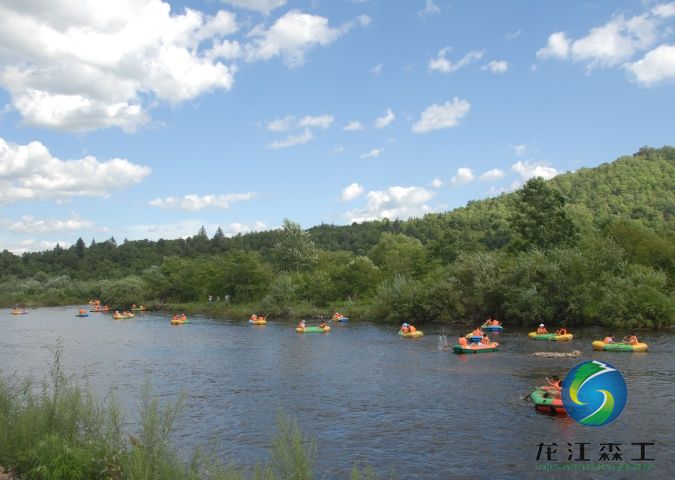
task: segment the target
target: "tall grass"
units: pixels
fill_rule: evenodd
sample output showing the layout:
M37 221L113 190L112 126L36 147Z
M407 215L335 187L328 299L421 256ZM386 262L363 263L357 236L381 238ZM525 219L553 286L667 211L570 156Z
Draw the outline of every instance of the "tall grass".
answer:
M182 400L170 405L163 405L153 396L149 383L142 389L140 419L136 437L125 432L122 413L114 398L104 402L97 401L89 389L81 386L64 374L61 365L61 346L56 347L49 379L38 385L29 379L0 376L0 465L10 469L18 478L42 480L116 480L120 479L147 480L242 480L246 479L261 480L283 479L308 480L314 478L315 443L301 433L295 422L280 413L277 421L278 433L273 443L270 463L256 466L247 472L241 467L223 465L212 451L195 450L190 460L185 462L170 442L176 416L182 405ZM376 479L375 471L367 467L362 471L355 466L351 479Z

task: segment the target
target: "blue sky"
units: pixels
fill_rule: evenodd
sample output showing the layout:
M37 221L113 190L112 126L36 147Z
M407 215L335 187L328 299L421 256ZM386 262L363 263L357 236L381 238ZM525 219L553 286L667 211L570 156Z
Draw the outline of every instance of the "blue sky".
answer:
M469 201L513 190L534 174L546 177L606 162L645 146L675 144L675 2L637 1L611 2L465 2L442 0L334 0L84 1L75 9L69 1L17 2L0 0L0 248L18 252L71 244L79 237L89 240L186 237L204 224L211 235L219 225L227 234L278 227L286 216L308 227L324 222L339 224L378 218L406 218L459 207Z

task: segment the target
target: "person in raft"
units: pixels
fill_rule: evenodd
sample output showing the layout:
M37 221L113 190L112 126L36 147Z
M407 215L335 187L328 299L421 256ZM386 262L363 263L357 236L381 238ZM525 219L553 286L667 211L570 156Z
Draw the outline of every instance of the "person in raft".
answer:
M460 336L458 340L458 344L462 347L466 347L468 346L468 342L465 336Z
M324 329L326 327L326 323L323 321L321 321L319 325L319 328Z
M492 319L491 322L491 326L499 326L500 324L500 322L496 319Z
M630 345L635 345L640 342L639 341L635 333L632 333L632 334L624 339L623 343L626 343Z
M336 312L333 317L334 320L338 320L344 316L338 312Z
M306 323L304 319L299 322L298 327L299 328L304 330L306 327Z
M404 333L409 333L410 331L410 326L406 323L404 322L401 327L401 331Z
M539 334L548 334L548 332L543 323L541 324L540 324L538 328L536 333Z
M490 339L489 338L486 333L483 333L482 338L480 342L485 345L490 345L491 343Z
M258 318L256 314L252 314L250 318L251 321L256 321Z
M604 338L603 343L606 344L613 344L614 342L613 338L613 334L610 333Z
M555 331L555 335L566 335L567 333L566 329L562 327Z
M553 375L550 380L547 376L546 380L548 387L544 389L556 396L560 396L563 381L557 375Z
M83 308L80 308L79 313L80 314L85 314L86 312L87 311Z
M483 333L480 327L476 327L472 333L472 336L475 337L482 337L483 335Z

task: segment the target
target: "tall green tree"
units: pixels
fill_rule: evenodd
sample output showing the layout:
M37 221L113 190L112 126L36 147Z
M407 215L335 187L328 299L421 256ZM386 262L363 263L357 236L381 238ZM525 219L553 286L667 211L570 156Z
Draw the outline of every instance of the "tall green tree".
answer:
M560 192L549 187L541 177L536 177L527 181L524 187L517 192L516 210L511 218L512 227L520 234L526 246L531 247L546 249L562 245L575 245L578 239L577 229L565 211L565 199Z
M300 225L285 218L283 223L281 240L273 247L272 256L275 265L279 271L304 271L309 269L317 263L318 259L318 253L313 241L311 239L309 233L303 230Z

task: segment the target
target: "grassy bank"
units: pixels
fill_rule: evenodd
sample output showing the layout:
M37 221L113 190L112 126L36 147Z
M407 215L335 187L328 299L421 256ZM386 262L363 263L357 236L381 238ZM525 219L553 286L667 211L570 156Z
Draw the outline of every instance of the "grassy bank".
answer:
M49 379L38 386L29 379L18 380L0 374L0 464L20 479L63 480L132 479L136 480L209 479L217 480L270 479L292 479L307 480L322 476L316 474L314 463L316 448L313 441L302 434L294 422L280 413L269 462L249 468L224 464L209 451L196 449L187 463L180 457L171 442L174 420L181 405L180 401L173 405L162 405L152 395L150 387L146 385L141 394L139 424L133 433L126 430L121 408L112 400L102 403L89 391L64 375L59 358L61 350L57 348ZM351 473L351 479L379 479L371 468L361 469L355 466Z

